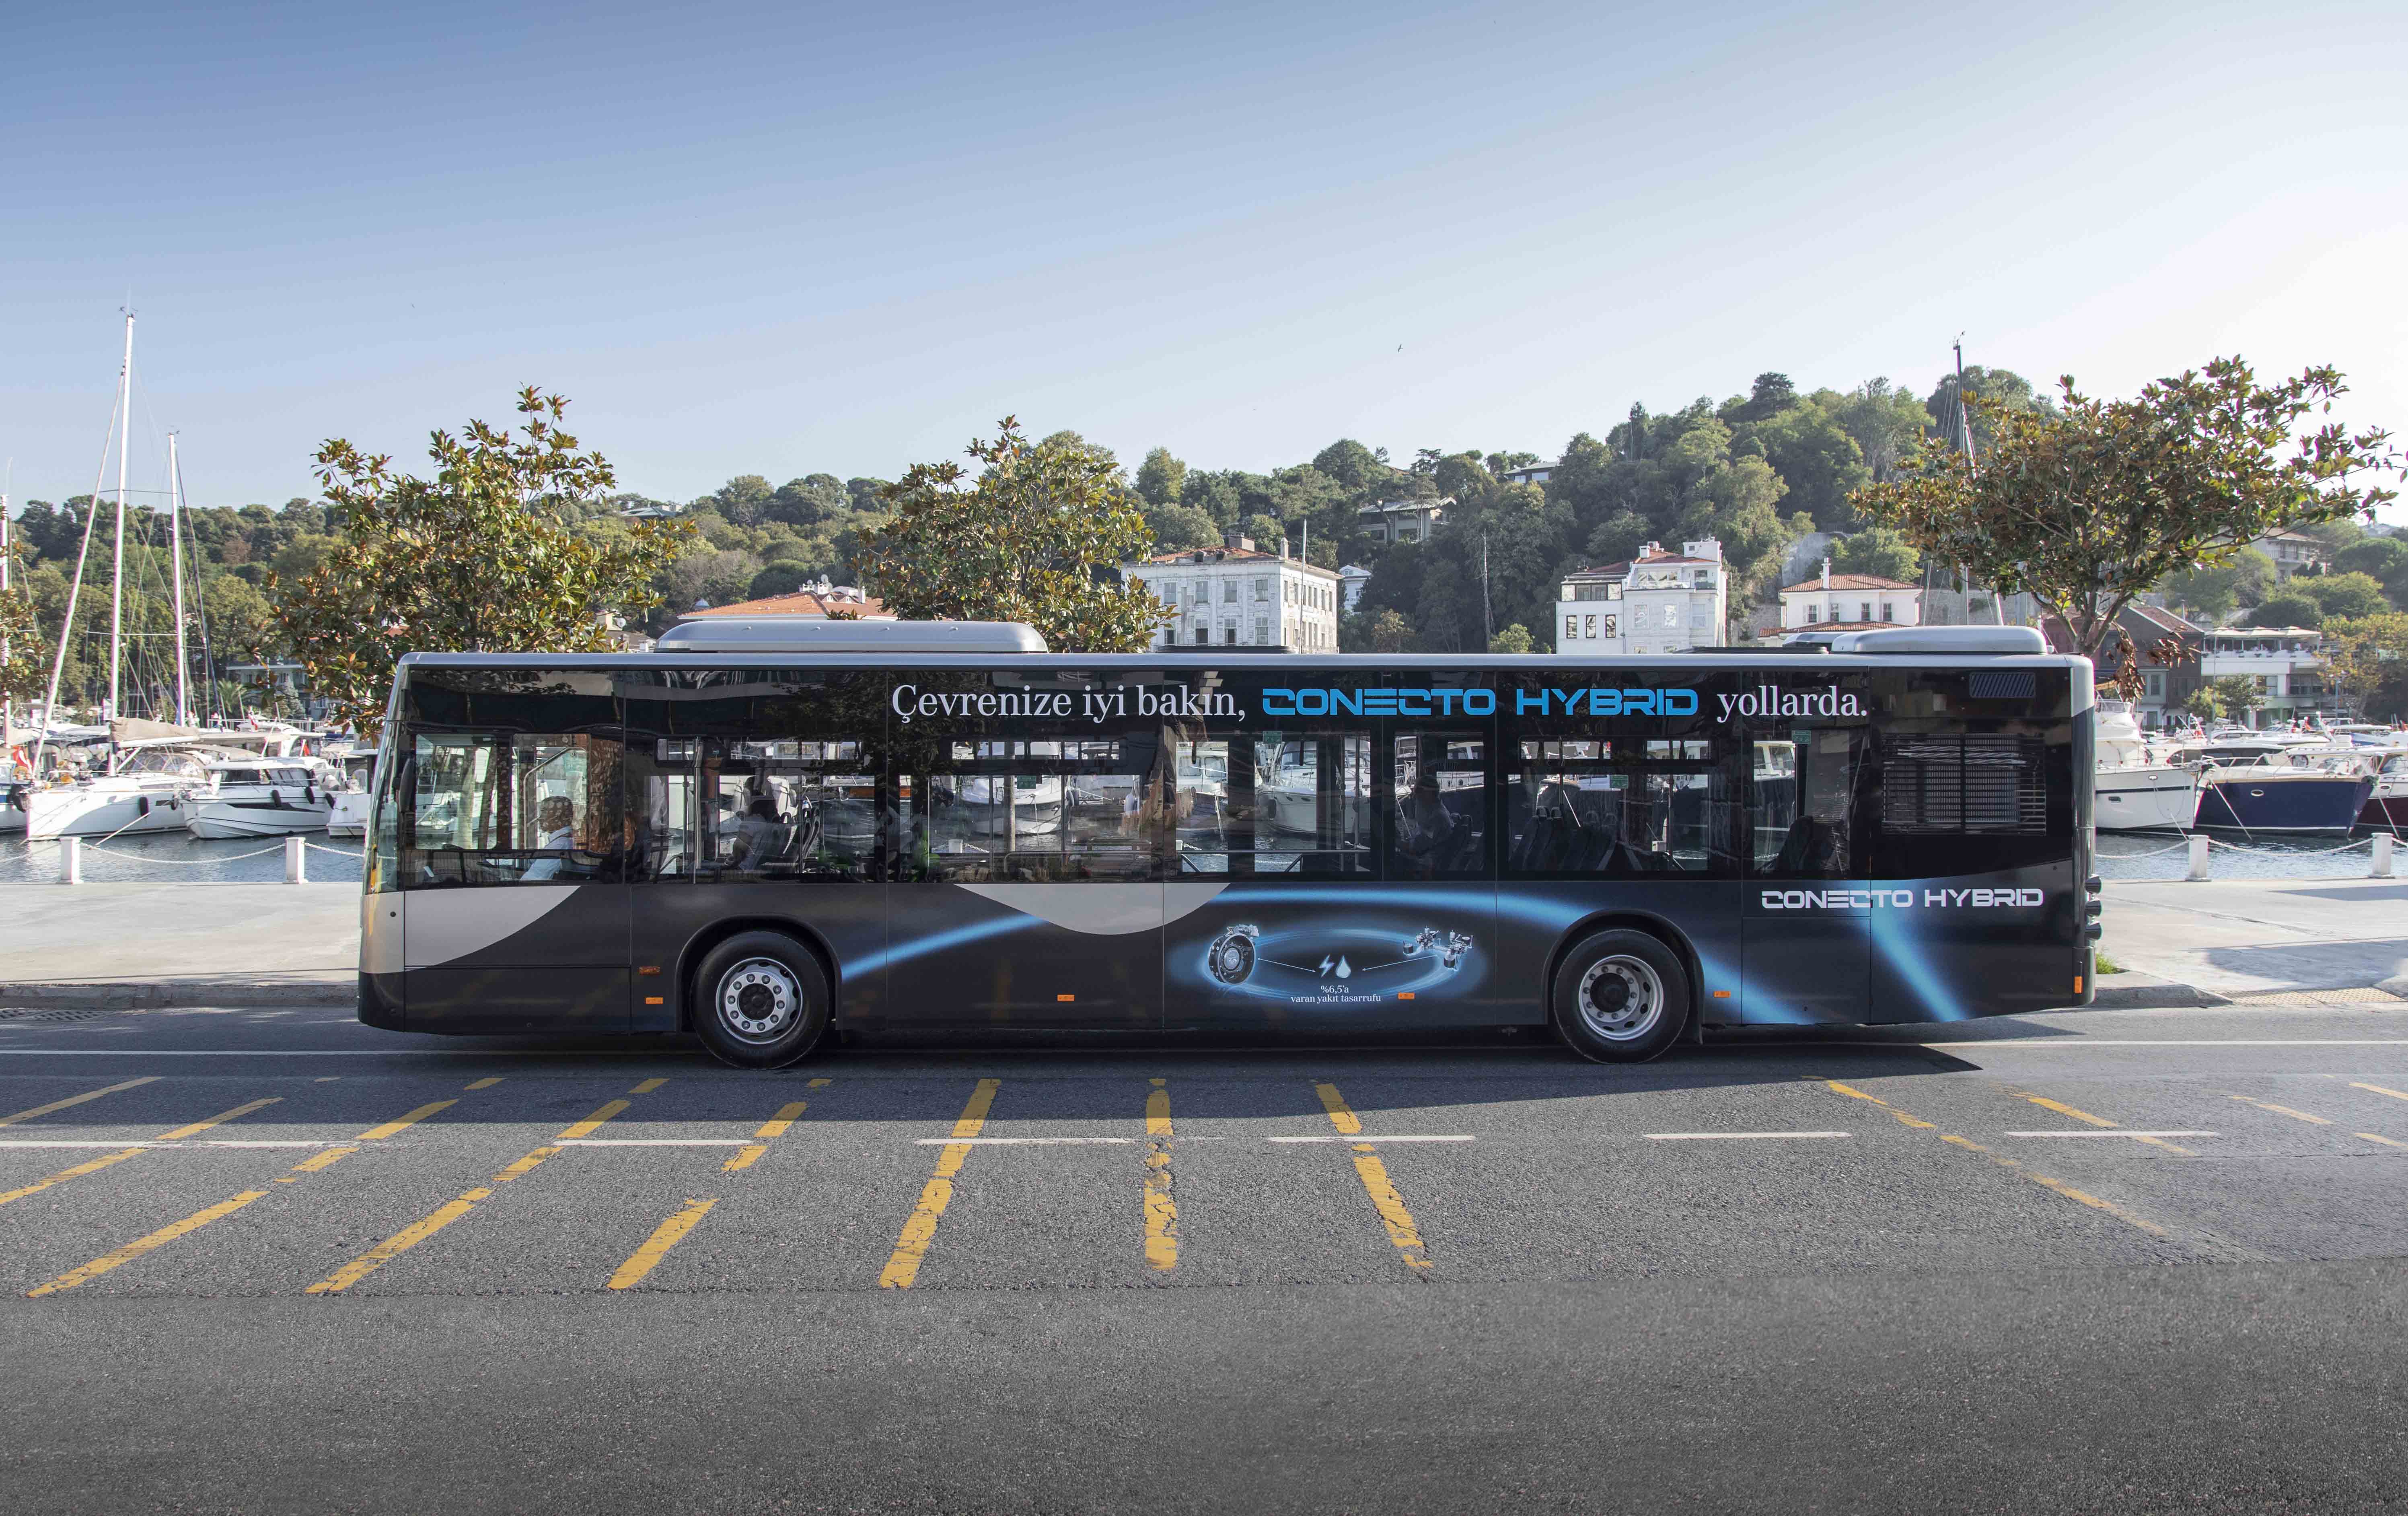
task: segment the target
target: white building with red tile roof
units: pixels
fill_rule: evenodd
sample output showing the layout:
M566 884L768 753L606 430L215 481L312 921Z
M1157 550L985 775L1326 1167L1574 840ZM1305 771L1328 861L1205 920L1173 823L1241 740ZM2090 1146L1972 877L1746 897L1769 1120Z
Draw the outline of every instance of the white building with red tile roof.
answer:
M1555 628L1555 651L1562 656L1598 657L1671 653L1723 641L1727 601L1727 574L1718 539L1685 541L1680 554L1668 553L1656 542L1644 543L1632 559L1582 569L1561 581Z
M1120 567L1124 581L1146 585L1171 614L1156 635L1155 647L1223 645L1285 648L1305 653L1336 653L1340 605L1340 575L1289 556L1283 541L1277 555L1257 549L1251 539L1231 534L1226 546L1160 555Z
M1779 590L1782 630L1784 638L1801 631L1826 632L1922 624L1921 590L1914 585L1876 575L1833 571L1828 556L1824 559L1819 576Z
M680 619L777 615L829 617L869 620L896 620L898 616L855 586L823 585L789 593L711 607L703 605L681 614Z

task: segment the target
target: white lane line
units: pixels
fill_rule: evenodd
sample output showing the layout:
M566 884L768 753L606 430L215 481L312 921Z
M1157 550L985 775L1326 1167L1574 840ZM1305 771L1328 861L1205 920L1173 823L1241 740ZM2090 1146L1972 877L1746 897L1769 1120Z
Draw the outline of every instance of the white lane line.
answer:
M982 1137L961 1138L944 1137L914 1139L914 1145L945 1147L965 1146L1065 1146L1086 1145L1133 1145L1139 1140L1131 1137L1090 1136L1086 1137Z
M1852 1133L1840 1131L1789 1131L1785 1132L1736 1132L1659 1133L1643 1134L1649 1140L1761 1140L1848 1138Z
M1267 1141L1274 1144L1438 1143L1472 1142L1475 1136L1463 1134L1423 1134L1393 1135L1364 1133L1353 1134L1283 1135L1268 1137Z
M552 1146L563 1147L742 1147L751 1139L737 1137L728 1138L578 1138L556 1141Z
M2199 1130L2167 1130L2146 1131L2120 1129L2086 1130L2008 1131L2004 1135L2014 1138L2136 1138L2212 1137L2220 1135L2218 1132Z
M103 1148L108 1149L225 1148L317 1148L343 1145L333 1140L244 1140L216 1139L196 1141L185 1140L167 1142L134 1140L110 1141L54 1139L50 1140L0 1140L0 1149Z

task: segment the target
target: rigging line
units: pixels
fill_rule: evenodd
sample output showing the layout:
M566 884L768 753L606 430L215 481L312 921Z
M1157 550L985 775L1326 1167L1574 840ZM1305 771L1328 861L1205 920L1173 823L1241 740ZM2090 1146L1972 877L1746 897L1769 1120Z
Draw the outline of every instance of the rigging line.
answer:
M100 485L106 475L108 450L115 438L123 398L122 384L120 395L113 398L109 427L105 437L93 488L86 499L86 524L68 601L63 616L59 646L46 694L41 729L36 743L33 762L37 776L49 729L57 720L57 695L84 576L93 531L97 520Z

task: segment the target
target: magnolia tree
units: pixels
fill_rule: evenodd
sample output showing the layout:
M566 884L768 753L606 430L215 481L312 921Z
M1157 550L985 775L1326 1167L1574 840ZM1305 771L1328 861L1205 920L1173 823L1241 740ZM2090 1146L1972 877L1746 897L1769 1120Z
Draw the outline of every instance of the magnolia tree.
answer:
M2337 369L2320 367L2268 387L2236 356L2150 384L2132 399L2102 400L2081 395L2066 376L2058 413L2010 409L1980 395L1968 395L1967 405L1988 422L1994 440L1977 464L1943 442L1928 442L1903 463L1898 478L1859 490L1851 498L1860 516L1897 529L1937 561L1964 565L2002 594L2027 592L2071 627L2081 653L2096 656L2126 605L2172 572L2228 561L2268 533L2367 513L2395 492L2359 482L2401 468L2386 430L2351 431L2327 416L2345 387Z
M974 481L954 462L918 465L882 493L896 513L867 543L862 564L865 585L904 618L1016 621L1029 624L1059 652L1132 652L1150 646L1165 614L1145 586L1119 583L1116 569L1151 549L1152 540L1139 502L1110 455L1065 435L1031 443L1009 416L993 441L972 440L967 455L986 467Z
M276 614L317 693L364 733L380 727L397 658L408 651L576 652L611 648L610 616L647 608L658 599L651 584L681 546L686 527L650 522L580 528L576 516L616 483L609 464L561 427L566 401L531 387L522 390L516 409L526 422L518 434L472 420L460 439L439 430L431 435L432 478L394 473L386 455L365 455L345 440L330 440L316 454L317 472L342 530L320 564L293 580L268 579Z

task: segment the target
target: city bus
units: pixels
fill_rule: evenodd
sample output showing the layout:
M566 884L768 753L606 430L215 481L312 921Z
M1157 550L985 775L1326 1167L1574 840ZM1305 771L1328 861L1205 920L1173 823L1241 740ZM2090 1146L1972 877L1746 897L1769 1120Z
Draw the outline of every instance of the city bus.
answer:
M758 618L682 623L644 654L410 654L401 661L383 729L364 884L360 1019L414 1033L694 1034L732 1065L782 1067L839 1036L1214 1032L1267 1041L1546 1028L1587 1059L1639 1061L1718 1027L1943 1021L2087 1003L2100 903L2091 868L2092 669L2019 628L1912 628L1842 634L1813 646L1713 649L1600 661L1519 656L1326 656L1211 646L1111 656L1053 653L1025 626Z

